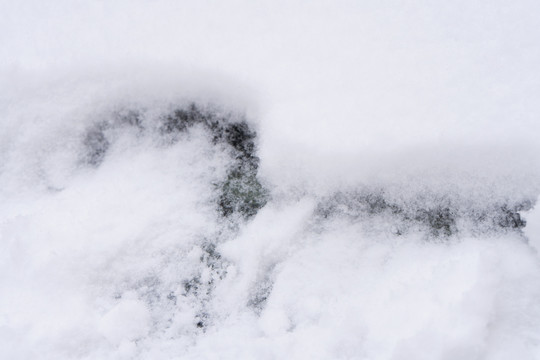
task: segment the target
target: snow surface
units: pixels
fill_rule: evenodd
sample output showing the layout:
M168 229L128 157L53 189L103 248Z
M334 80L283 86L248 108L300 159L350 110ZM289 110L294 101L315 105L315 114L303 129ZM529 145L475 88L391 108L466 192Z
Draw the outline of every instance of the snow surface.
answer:
M540 359L540 210L530 207L540 195L539 97L540 93L540 3L533 1L271 1L24 1L0 1L0 359ZM216 190L234 162L234 155L197 126L173 141L159 132L159 119L175 108L193 102L243 116L258 133L259 181L270 191L271 199L252 219L225 218L216 211ZM461 214L481 214L494 219L502 206L514 206L528 222L525 229L483 225L459 218L454 226L460 231L440 238L416 223L400 229L409 219L389 210L371 214L338 201L329 215L320 210L338 194L346 199L365 192L384 195L386 201L410 212L447 206ZM85 136L106 121L109 146L100 163L88 163ZM119 121L133 109L142 112L144 131Z

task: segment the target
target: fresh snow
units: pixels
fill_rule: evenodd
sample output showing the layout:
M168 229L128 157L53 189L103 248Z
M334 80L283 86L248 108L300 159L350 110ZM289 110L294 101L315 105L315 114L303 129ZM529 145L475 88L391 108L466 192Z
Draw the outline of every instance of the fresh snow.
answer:
M0 0L0 359L540 359L540 211L534 206L540 194L539 124L540 68L540 3L533 1L261 1L70 1ZM222 121L216 128L198 119L187 131L163 131L163 120L192 105ZM226 197L239 194L257 212L223 214L218 205L228 180L231 185ZM228 125L242 122L257 134L253 154L240 145Z

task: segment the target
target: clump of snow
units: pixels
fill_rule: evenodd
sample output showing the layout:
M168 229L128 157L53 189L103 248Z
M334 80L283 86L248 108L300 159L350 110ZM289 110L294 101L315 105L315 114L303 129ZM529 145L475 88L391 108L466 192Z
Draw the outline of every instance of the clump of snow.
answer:
M118 345L124 342L128 342L140 339L148 335L150 328L150 313L145 303L137 299L136 294L126 293L117 305L107 312L99 321L98 329L101 334L114 345Z

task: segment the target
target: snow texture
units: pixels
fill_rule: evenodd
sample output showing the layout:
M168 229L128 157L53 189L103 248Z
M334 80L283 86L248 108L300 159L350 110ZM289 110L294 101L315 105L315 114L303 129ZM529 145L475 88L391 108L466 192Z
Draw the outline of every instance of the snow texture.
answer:
M274 1L270 2L226 1L0 1L0 357L4 359L525 359L540 359L540 212L536 203L540 194L539 122L540 70L539 28L540 3L532 1Z

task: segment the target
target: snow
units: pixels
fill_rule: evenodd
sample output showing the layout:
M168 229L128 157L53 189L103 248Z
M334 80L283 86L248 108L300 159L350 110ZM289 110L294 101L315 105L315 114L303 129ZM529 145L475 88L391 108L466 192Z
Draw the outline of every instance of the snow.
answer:
M0 1L0 336L0 358L17 359L540 359L540 212L534 206L540 194L539 102L538 2L523 0L438 3L426 1L182 1ZM214 141L202 125L178 135L165 135L159 123L167 113L192 103L227 116L243 116L257 133L258 181L271 193L270 201L251 218L223 217L216 209L219 187L239 160L227 144ZM446 208L455 219L450 236L434 235L425 223ZM88 132L100 128L107 141L100 161L89 161ZM384 200L379 211L362 203L365 193ZM509 217L519 214L528 221L525 228L508 226ZM140 125L125 120L131 110L140 115Z

